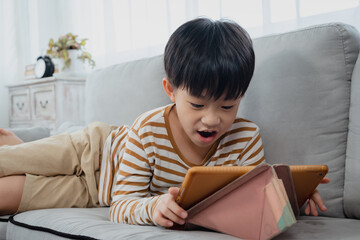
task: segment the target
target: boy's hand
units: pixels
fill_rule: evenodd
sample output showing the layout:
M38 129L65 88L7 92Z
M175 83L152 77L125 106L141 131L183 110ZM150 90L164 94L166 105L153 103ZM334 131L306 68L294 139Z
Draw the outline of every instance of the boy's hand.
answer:
M175 201L176 198L179 190L179 188L175 187L170 187L168 193L163 196L162 196L160 201L154 209L153 218L156 223L156 224L160 225L164 227L170 227L174 225L174 222L183 225L187 216L187 212L178 205Z
M308 200L306 204L306 207L304 211L306 215L310 215L310 211L313 216L318 216L317 205L321 211L326 211L327 209L323 202L323 201L317 189L316 189ZM330 182L330 179L328 178L323 178L321 182L319 183L324 184L326 184Z

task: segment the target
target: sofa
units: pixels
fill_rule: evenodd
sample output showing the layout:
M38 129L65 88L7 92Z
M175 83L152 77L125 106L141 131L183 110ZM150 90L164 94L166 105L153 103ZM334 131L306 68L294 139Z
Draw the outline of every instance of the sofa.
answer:
M238 115L256 122L260 126L267 163L273 164L277 163L294 164L327 164L329 168L328 176L332 181L318 187L327 207L327 212L321 212L319 217L301 215L290 229L275 237L275 239L360 239L360 180L358 172L360 172L360 62L359 58L360 38L358 31L354 27L340 23L331 23L310 27L290 32L262 37L253 40L256 58L255 73L248 90L241 102ZM190 231L170 230L154 226L138 226L111 223L108 218L109 208L73 209L46 209L27 212L8 217L2 217L0 225L1 239L174 239L238 239L232 236L212 231ZM146 111L170 103L162 89L161 80L165 76L161 55L150 58L124 63L97 70L87 76L85 122L102 121L116 125L131 124L138 115Z

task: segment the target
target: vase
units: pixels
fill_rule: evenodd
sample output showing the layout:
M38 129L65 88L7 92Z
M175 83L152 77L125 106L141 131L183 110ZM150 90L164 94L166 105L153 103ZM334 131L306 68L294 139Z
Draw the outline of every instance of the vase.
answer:
M60 58L56 58L52 60L55 66L55 72L53 75L57 77L59 76L66 77L86 77L87 73L89 72L89 68L87 63L83 62L83 60L78 58L81 54L81 50L72 49L68 50L68 54L70 59L71 59L70 66L66 68L64 68L65 64L64 63L64 59Z

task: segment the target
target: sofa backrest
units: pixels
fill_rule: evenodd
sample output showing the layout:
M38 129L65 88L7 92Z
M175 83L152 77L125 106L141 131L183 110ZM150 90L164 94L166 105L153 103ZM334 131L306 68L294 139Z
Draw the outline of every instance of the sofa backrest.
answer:
M360 180L357 176L360 166L360 62L353 76L353 69L359 53L359 34L353 27L343 24L325 24L282 34L278 34L255 39L254 46L256 57L255 73L249 88L241 103L238 115L251 120L259 125L263 140L266 160L270 163L305 164L328 164L331 183L318 187L328 208L324 216L342 217L346 216L360 218L360 210L356 208L360 200ZM131 124L140 114L148 110L170 103L162 88L161 81L165 75L161 56L151 58L117 65L95 71L88 77L86 95L86 122L101 121L116 125Z
M163 65L163 56L157 56L150 58L124 63L93 71L87 78L86 89L85 124L95 121L101 121L115 125L131 125L140 114L150 110L164 105L171 102L165 93L162 86L162 80L165 76Z
M348 137L351 81L354 67L359 51L359 34L352 26L341 24L325 24L291 32L254 39L254 46L256 58L256 69L250 86L240 106L238 114L255 122L259 125L263 139L266 160L270 163L305 164L328 164L331 183L318 187L328 209L325 216L344 217L344 178L348 173L345 168ZM356 167L360 169L358 153ZM358 191L356 198L359 204L360 196ZM359 186L360 180L356 179L355 183Z

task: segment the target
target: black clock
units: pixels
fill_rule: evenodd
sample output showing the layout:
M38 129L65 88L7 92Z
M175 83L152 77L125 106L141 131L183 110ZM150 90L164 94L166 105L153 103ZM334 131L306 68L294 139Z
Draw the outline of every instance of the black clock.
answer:
M35 77L38 78L51 77L54 72L54 65L50 57L46 56L39 56L37 59L35 66L34 73L35 71Z

